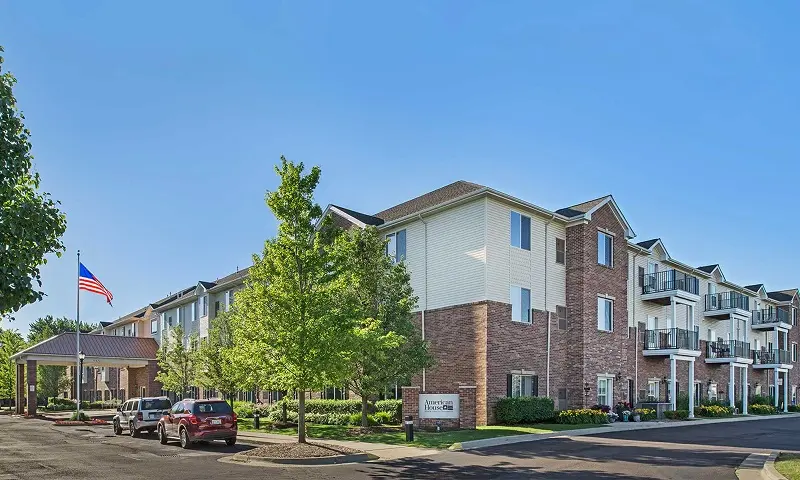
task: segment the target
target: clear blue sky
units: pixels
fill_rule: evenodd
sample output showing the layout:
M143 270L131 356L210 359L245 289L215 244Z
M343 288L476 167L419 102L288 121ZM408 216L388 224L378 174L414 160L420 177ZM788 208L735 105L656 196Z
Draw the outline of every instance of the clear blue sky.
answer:
M798 86L800 82L796 2L676 2L476 2L462 0L387 2L142 2L0 2L6 65L20 79L15 93L26 116L44 188L62 201L68 220L65 257L51 260L42 272L47 299L20 311L13 326L22 330L39 315L75 316L75 250L117 298L113 310L98 296L83 294L83 320L111 320L200 279L212 280L247 264L276 228L262 197L277 184L272 168L281 156L323 167L318 199L371 213L461 178L485 184L553 210L612 192L641 240L661 236L673 257L694 265L720 263L728 279L741 284L763 282L772 290L800 286L795 201L798 189Z

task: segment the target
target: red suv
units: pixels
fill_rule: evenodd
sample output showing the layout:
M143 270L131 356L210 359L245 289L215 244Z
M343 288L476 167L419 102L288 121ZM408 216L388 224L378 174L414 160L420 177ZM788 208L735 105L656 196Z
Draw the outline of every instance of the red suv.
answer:
M160 419L157 427L160 444L165 444L172 439L179 439L182 448L190 448L192 444L199 441L224 440L229 447L236 443L237 431L237 418L229 403L219 399L199 400L185 399L174 404L167 414Z

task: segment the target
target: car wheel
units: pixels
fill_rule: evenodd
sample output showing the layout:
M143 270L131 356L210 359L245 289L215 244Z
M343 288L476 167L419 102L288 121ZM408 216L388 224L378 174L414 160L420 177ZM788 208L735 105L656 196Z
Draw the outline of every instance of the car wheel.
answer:
M168 439L166 435L163 427L159 426L158 429L158 437L160 444L165 445L167 444Z
M225 441L226 445L230 446L234 446L236 443L236 437L232 437L232 438L225 439Z
M122 429L119 423L119 421L115 421L113 425L113 427L115 435L121 435L122 433Z
M185 428L181 428L180 433L180 444L182 448L186 449L190 448L191 444L190 439L189 441L188 433Z
M133 422L130 422L129 426L129 430L130 436L135 438L139 436L139 432L135 427Z

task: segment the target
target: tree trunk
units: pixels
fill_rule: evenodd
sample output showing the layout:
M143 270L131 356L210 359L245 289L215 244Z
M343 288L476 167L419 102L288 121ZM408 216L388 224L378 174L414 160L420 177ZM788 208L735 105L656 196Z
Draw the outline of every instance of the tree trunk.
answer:
M305 390L300 390L298 398L298 443L306 443L305 420Z
M361 400L362 400L361 415L361 426L365 428L369 426L368 419L368 400L366 395L362 395Z

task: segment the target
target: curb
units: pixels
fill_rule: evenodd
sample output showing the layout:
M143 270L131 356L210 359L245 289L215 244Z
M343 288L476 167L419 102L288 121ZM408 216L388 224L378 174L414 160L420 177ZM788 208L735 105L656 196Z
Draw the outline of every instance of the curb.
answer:
M740 465L736 470L736 475L739 480L788 480L774 468L774 463L779 453L776 450L769 453L754 453L749 455Z
M727 418L661 422L642 422L633 427L623 429L610 426L562 431L543 434L533 434L515 435L467 441L452 445L449 449L453 451L461 451L520 443L544 440L555 438L564 438L643 430L682 427L713 424L765 420L771 420L800 417L800 413L784 413L777 415L752 415Z
M361 454L341 455L337 456L305 458L268 458L264 457L232 456L220 458L218 461L226 463L249 464L256 464L270 466L317 466L334 465L354 463L361 463L377 459L380 457L365 453Z

